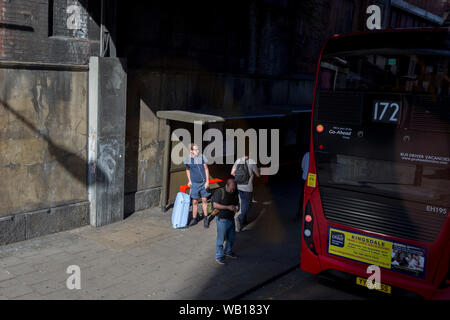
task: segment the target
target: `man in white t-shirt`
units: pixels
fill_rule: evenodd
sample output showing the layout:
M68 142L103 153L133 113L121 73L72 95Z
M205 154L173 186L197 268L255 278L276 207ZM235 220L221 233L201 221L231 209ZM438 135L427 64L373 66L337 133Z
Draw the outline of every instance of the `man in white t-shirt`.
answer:
M236 160L231 171L231 175L236 178L237 169L238 170L242 170L242 168L247 168L249 177L248 178L248 183L244 184L237 182L237 187L241 203L241 214L237 218L237 228L240 232L245 224L247 224L247 215L250 210L252 201L253 186L253 182L254 176L260 177L260 172L254 160L250 159L249 158L247 153L245 156ZM239 169L238 165L243 166Z

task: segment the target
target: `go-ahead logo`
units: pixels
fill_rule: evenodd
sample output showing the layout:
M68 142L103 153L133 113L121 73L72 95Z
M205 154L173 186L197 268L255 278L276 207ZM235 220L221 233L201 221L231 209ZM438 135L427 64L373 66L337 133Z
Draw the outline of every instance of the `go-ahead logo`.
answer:
M345 235L342 233L334 231L331 231L331 235L330 244L336 246L340 247L344 247L345 239Z

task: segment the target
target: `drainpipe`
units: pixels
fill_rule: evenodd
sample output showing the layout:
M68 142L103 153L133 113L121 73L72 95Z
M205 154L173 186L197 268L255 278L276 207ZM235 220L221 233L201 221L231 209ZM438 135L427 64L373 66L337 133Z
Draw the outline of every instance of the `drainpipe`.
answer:
M104 57L104 28L105 30L104 23L104 9L105 5L104 0L101 0L101 4L100 23L100 46L99 51L100 49L99 55L100 57Z
M163 168L163 175L162 188L160 200L160 206L163 213L167 211L167 203L169 192L170 157L170 152L172 147L171 134L171 129L170 120L166 119L166 124L165 145L164 149Z
M99 53L100 57L104 57L107 55L110 57L117 57L116 42L116 36L117 32L116 28L117 22L117 4L116 0L111 0L107 3L105 0L101 0L100 37L100 51Z

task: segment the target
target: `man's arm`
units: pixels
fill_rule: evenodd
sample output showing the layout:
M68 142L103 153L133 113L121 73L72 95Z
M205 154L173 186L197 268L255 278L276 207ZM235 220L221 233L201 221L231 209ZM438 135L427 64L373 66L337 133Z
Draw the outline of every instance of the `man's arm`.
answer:
M237 164L239 160L240 159L236 160L234 164L233 165L231 172L231 175L234 176L235 176L236 168L237 168Z
M190 175L190 170L187 166L186 168L186 172L188 180L188 186L191 187L192 185Z
M209 187L209 181L210 179L208 165L206 164L204 164L205 174L206 176L205 189L208 189Z
M223 205L217 202L213 202L213 205L215 209L224 210L229 210L233 211L234 210L234 206L232 205L227 205L229 206Z
M257 166L256 164L252 164L252 170L257 177L259 178L260 176L260 170Z
M259 178L261 176L260 171L260 170L255 164L256 169L254 171L255 175Z

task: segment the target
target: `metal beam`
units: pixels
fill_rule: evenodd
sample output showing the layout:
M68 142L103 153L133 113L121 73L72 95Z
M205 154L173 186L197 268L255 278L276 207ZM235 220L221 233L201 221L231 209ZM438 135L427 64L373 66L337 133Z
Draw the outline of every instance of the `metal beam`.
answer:
M445 21L443 17L440 17L430 12L411 4L403 0L391 0L391 4L392 6L410 13L417 16L421 18L437 24L442 25Z

